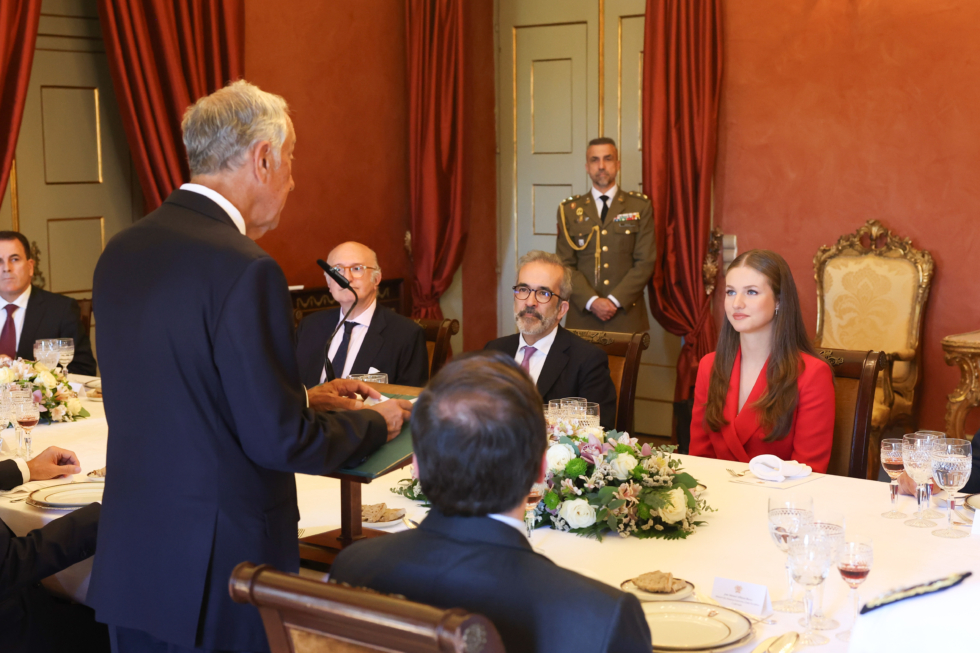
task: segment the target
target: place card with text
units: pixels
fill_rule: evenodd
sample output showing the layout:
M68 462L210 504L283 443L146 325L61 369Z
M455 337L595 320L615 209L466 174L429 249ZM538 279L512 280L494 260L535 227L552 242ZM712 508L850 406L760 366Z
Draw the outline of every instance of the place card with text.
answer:
M767 616L773 612L767 586L758 584L742 582L734 580L716 577L713 586L711 597L723 606L761 616Z

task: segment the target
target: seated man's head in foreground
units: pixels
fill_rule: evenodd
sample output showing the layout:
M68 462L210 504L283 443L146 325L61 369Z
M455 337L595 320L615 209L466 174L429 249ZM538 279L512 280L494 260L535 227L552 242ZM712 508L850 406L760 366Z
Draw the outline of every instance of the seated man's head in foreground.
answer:
M555 329L569 309L569 300L572 290L572 278L571 271L563 265L557 255L539 250L533 250L520 257L517 283L514 289L514 315L517 327L529 345L549 334Z
M418 473L424 494L440 512L448 516L480 516L511 511L524 503L533 483L541 480L547 436L541 398L534 385L512 358L498 352L481 352L457 358L444 367L430 382L413 409L411 424Z
M377 256L373 250L363 244L355 242L345 242L335 247L327 256L327 263L347 279L359 298L358 307L367 308L375 299L382 276ZM354 302L354 295L348 290L342 288L325 273L329 290L334 299L343 307L345 314Z

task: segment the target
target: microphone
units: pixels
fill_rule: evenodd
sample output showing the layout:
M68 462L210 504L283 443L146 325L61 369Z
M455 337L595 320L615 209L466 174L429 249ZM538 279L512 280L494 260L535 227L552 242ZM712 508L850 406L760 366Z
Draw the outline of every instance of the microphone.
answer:
M326 273L329 277L343 289L349 290L354 296L355 300L347 312L347 316L351 314L359 301L358 295L344 275L336 270L320 258L316 262ZM326 374L325 382L329 382L337 378L336 374L329 356L329 352L332 342L344 320L340 320L327 341L324 347L324 355Z

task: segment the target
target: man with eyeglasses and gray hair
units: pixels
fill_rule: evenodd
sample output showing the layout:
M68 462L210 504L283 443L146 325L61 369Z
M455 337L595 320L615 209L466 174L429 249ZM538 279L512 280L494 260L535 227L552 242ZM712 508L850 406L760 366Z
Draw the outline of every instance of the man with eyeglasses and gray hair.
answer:
M353 374L386 373L389 383L417 387L423 387L429 379L429 363L424 331L417 323L379 304L377 297L382 274L376 253L362 243L346 242L335 247L326 258L328 265L347 278L358 299L354 307L355 295L349 290L342 288L325 273L330 294L340 306L334 309L312 313L303 319L297 330L297 357L303 382L309 390L311 405L319 407L321 386L327 379L326 360L331 361L336 378L346 378ZM340 321L344 321L331 342L327 342ZM332 398L328 396L325 408L329 408Z
M581 397L600 405L600 423L604 429L612 429L615 423L616 393L612 382L606 353L560 326L560 322L569 310L569 301L572 291L572 273L555 254L533 249L520 258L517 283L514 287L514 316L519 333L488 342L484 349L497 350L514 357L535 383L544 401L569 397Z

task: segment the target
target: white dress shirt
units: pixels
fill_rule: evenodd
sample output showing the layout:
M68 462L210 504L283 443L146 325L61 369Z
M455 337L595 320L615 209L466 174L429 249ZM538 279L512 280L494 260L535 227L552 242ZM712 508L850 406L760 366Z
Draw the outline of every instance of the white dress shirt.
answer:
M604 195L608 198L606 203L611 213L612 209L612 205L618 189L614 184L611 188L604 192L600 191L593 186L592 193L600 219L602 215L602 200L599 198ZM585 310L590 310L592 304L599 296L594 294L586 303ZM611 301L620 309L622 304L611 294L606 297Z
M13 304L19 307L13 313L13 320L15 328L16 342L16 349L20 349L20 340L27 308L32 286L28 285L27 289L16 299L3 305L2 312L0 312L0 332L2 332L3 325L6 323L6 305Z
M508 525L516 529L527 539L527 527L525 523L508 515L500 514L487 514L487 517Z
M515 357L515 361L520 365L523 361L525 348L531 346L536 349L529 362L529 374L532 380L536 384L551 347L554 342L558 330L557 325L550 333L539 340L532 345L528 345L525 340L523 334L519 334L519 345Z
M376 297L366 310L350 321L354 322L357 326L353 327L346 360L344 370L334 370L338 378L345 378L349 375L369 327L377 306ZM342 341L345 327L341 327L332 341L328 354L329 360L333 361ZM320 378L321 385L326 379L326 370L325 365ZM341 310L340 320L342 324L345 320L344 315Z
M190 183L180 185L180 189L189 191L204 195L219 205L229 216L235 225L242 234L246 236L246 226L241 212L228 200L222 195L214 190L202 185Z

